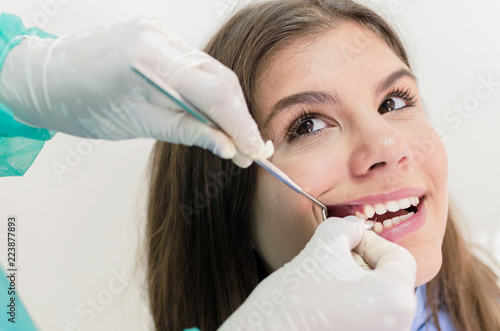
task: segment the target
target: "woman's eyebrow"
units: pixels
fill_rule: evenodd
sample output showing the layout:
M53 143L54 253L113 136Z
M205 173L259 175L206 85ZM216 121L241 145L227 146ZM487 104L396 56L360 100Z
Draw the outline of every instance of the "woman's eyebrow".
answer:
M297 104L302 104L306 105L319 104L331 105L336 106L341 104L341 99L335 94L332 95L328 93L320 91L305 91L288 96L278 101L272 108L264 123L266 125L278 115L282 111L287 108ZM377 96L390 87L398 80L404 77L408 77L412 79L416 82L416 78L407 68L403 68L392 73L381 81L380 83L376 85L375 94Z
M377 85L375 91L375 96L379 95L390 87L396 82L400 79L404 77L408 77L414 80L416 84L417 80L416 78L407 68L403 68L399 70L394 72L384 79L378 84Z
M264 123L268 123L274 118L283 110L294 105L299 104L311 105L313 104L340 105L340 98L336 95L332 95L328 93L320 91L305 91L288 96L278 101L272 108Z

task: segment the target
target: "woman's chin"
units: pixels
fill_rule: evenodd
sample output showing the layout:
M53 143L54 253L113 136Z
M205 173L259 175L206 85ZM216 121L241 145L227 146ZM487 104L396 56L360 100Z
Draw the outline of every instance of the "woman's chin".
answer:
M436 277L439 272L441 268L442 262L442 256L440 255L439 257L435 256L431 262L427 261L420 261L421 263L417 260L417 266L416 287L417 287L427 283Z

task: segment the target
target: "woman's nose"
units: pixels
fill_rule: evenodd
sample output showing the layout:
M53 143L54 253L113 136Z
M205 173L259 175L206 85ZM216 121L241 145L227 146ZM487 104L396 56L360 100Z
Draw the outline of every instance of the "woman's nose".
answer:
M411 153L410 146L407 140L402 136L383 119L380 118L360 130L355 130L362 133L353 133L353 143L349 163L350 172L352 176L357 177L369 176L377 173L390 172L401 170L409 164Z

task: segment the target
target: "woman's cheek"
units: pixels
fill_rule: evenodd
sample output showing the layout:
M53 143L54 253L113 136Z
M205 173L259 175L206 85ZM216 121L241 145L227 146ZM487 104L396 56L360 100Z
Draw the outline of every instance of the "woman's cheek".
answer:
M279 268L292 259L303 249L314 233L320 221L318 217L319 209L310 200L294 191L264 171L259 171L255 208L254 226L253 233L254 243L258 252L272 270ZM310 151L307 155L289 154L281 155L276 153L272 161L295 182L312 195L316 195L330 188L328 184L333 179L331 169L325 153L315 150L314 152Z
M268 265L274 270L293 259L305 246L312 236L320 221L319 208L313 204L310 200L294 191L265 171L260 169L257 178L257 191L255 196L252 229L253 242L258 252ZM308 137L285 147L277 148L271 160L277 167L283 171L296 183L313 196L317 196L322 193L331 189L339 179L340 167L343 159L334 153L338 135L334 132L334 134L323 134L313 137Z
M341 164L339 155L336 155L335 150L331 145L329 147L326 143L308 149L305 153L292 153L286 154L280 151L273 157L272 162L283 171L296 183L300 186L307 192L313 195L318 195L323 192L332 188L333 184L338 181L338 175L340 172Z
M312 203L306 198L292 190L269 174L262 171L258 176L258 181L256 198L254 202L254 213L252 221L252 236L255 247L268 266L275 270L295 257L305 246L312 236L318 224L314 216L312 209Z

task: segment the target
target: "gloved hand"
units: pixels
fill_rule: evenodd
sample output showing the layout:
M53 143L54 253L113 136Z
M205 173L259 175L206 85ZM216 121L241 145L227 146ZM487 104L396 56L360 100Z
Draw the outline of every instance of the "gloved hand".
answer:
M414 293L416 274L416 263L413 257L407 250L380 237L372 232L363 230L362 222L353 215L345 219L331 218L320 224L309 243L294 259L270 275L258 285L247 299L220 328L219 331L232 330L335 330L364 331L371 330L400 331L409 329L416 309L416 299ZM365 270L357 264L351 254L352 248L375 270Z
M147 137L169 142L198 146L208 149L223 158L232 158L235 163L243 167L249 166L252 161L236 152L235 145L244 154L254 158L267 158L273 154L273 144L269 141L266 145L260 135L257 125L249 113L236 74L208 55L185 44L156 19L144 17L88 33L62 37L56 40L27 37L8 54L0 75L0 100L13 111L16 119L25 124L36 127L41 127L83 137L114 140ZM129 68L134 61L154 71L195 106L207 113L229 136L200 123L143 80Z

